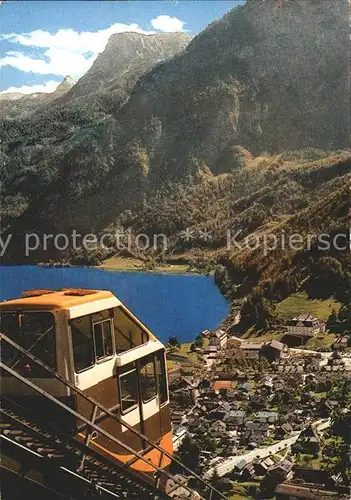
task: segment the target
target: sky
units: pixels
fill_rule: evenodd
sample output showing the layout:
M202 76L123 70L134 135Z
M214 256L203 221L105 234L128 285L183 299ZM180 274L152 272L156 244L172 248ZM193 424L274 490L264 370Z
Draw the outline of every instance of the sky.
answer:
M235 6L242 4L245 0L221 0L177 1L173 0L163 1L154 0L134 1L97 1L87 0L65 1L48 0L44 1L0 1L0 93L7 92L52 92L67 74L77 80L90 68L97 55L103 51L109 37L116 32L135 31L143 33L154 33L183 31L195 35L213 21L221 17Z

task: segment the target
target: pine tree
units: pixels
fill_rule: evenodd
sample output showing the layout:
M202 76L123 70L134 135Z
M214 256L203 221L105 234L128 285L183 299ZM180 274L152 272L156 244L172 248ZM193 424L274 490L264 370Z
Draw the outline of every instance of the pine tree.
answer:
M199 446L196 441L195 441L187 434L184 438L178 450L178 455L181 462L187 467L193 470L197 468L199 463L199 456L200 450Z

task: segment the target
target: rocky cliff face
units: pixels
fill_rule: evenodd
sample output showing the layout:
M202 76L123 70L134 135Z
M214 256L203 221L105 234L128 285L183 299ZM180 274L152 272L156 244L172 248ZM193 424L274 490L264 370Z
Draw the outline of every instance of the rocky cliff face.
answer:
M115 133L116 121L111 115L112 111L116 113L128 96L138 78L157 64L182 51L192 37L182 33L161 34L148 36L135 33L123 33L111 37L104 52L100 55L86 75L72 89L72 83L67 77L53 94L14 95L12 100L4 97L0 103L0 128L3 139L0 155L0 169L2 181L2 215L4 223L22 228L33 227L41 228L46 223L53 228L59 226L63 229L79 224L85 227L99 227L104 210L89 203L83 208L88 191L98 192L105 189L115 189L115 183L105 179L114 169L118 160L117 137ZM106 213L116 208L115 196L105 196ZM124 192L125 199L130 199L130 193ZM65 191L65 202L61 195Z
M313 147L328 150L348 147L349 125L349 12L347 0L249 0L244 6L234 9L190 41L186 35L174 34L147 36L132 34L115 35L89 71L70 91L40 112L18 122L5 120L1 123L3 140L2 159L3 201L2 210L6 224L19 226L19 230L45 228L50 232L74 228L83 231L104 229L124 208L136 208L151 193L167 184L188 181L207 169L215 175L242 168L238 145L255 154L266 151L272 153Z
M48 93L39 92L31 94L11 93L0 94L0 118L23 118L29 116L32 112L37 111L46 105L54 103L54 101L63 96L75 85L75 81L68 74L64 79L57 87L54 92Z
M125 99L133 88L138 78L159 63L167 60L183 50L187 45L192 37L184 33L165 33L153 35L146 35L133 32L129 33L120 33L111 36L104 51L98 56L90 70L81 78L67 96L67 100L101 91L110 91L121 100Z
M60 97L70 91L70 90L76 83L76 81L69 75L64 78L64 79L57 87L56 89L51 96L54 99Z
M347 147L349 128L348 104L349 54L348 2L329 0L321 2L317 0L251 0L244 6L235 9L194 38L183 54L156 68L139 82L124 109L123 121L126 131L125 142L137 140L150 157L150 171L159 179L160 174L166 177L181 176L194 170L198 164L205 163L215 172L220 172L233 147L238 144L255 153L264 151L275 152L306 147L333 148ZM137 114L136 109L144 109L142 114ZM156 121L158 133L153 132Z
M112 35L109 40L104 51L97 58L86 74L77 83L68 75L53 93L38 93L28 94L12 93L0 95L0 118L12 117L11 118L28 116L32 112L49 104L61 106L79 105L79 101L84 98L85 102L103 109L110 107L116 110L128 97L139 77L146 73L159 63L167 60L184 49L193 37L184 33L164 33L153 35L146 35L132 32Z

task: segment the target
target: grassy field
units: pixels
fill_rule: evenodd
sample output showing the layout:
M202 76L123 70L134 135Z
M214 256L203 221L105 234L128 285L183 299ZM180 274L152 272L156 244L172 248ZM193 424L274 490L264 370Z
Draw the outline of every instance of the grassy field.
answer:
M313 469L321 469L321 463L322 459L319 453L318 457L313 457L312 455L304 454L300 454L298 462L298 466L309 467Z
M274 340L279 340L283 336L283 332L278 332L275 330L262 333L262 331L258 330L259 331L256 330L252 327L245 332L242 337L246 339L246 338L249 339L254 342L260 342Z
M170 371L176 368L177 368L178 364L176 361L169 359L167 359L167 371Z
M277 305L276 312L279 318L285 321L301 313L305 313L309 312L313 314L318 318L326 321L333 310L339 311L341 304L332 299L323 300L313 299L309 299L308 295L304 292L298 292L288 297Z
M326 348L330 348L332 344L333 344L335 340L335 336L334 335L329 333L325 333L312 338L308 340L304 347L307 349L316 350Z
M129 257L121 257L115 256L117 257L112 257L107 259L98 267L109 270L123 271L124 270L141 270L145 264L140 260Z
M190 349L192 342L186 342L179 345L181 346L172 350L172 351L168 349L167 356L167 363L178 363L182 364L182 360L177 358L177 356L181 356L195 365L198 360L198 352L192 352ZM204 339L203 344L203 348L207 347L209 343L209 339ZM183 363L186 364L186 361Z
M196 364L198 356L196 352L192 352L190 351L190 347L192 343L188 342L189 343L184 343L180 345L180 349L177 350L176 354L183 356L187 358Z
M322 399L327 397L327 393L325 392L321 392L317 393L313 393L313 398L316 399Z
M232 488L231 492L227 495L228 500L249 500L253 497L248 494L248 490L251 486L251 488L259 489L259 483L253 482L238 482L234 481L236 482L232 482Z
M157 266L151 270L146 269L144 261L135 258L115 256L105 260L102 264L98 267L106 270L115 271L143 271L159 273L168 273L183 274L189 272L188 265L184 264L166 264L161 266Z

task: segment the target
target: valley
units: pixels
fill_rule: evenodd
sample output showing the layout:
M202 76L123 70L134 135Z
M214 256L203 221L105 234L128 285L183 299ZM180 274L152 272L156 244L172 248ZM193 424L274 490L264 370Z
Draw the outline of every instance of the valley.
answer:
M141 2L137 13L133 2L88 2L93 12L80 32L65 26L75 22L80 2L65 2L72 15L53 33L39 29L23 34L5 33L0 42L19 45L25 53L9 49L0 62L7 75L27 74L29 82L55 71L63 79L52 92L11 92L0 92L0 254L1 300L5 302L31 289L36 291L28 300L30 310L37 294L49 303L54 289L62 289L64 300L90 305L89 293L112 291L133 312L116 317L107 302L93 309L86 323L70 308L62 314L68 337L62 343L67 350L73 383L92 390L93 397L112 394L117 403L111 410L119 421L121 437L129 436L129 424L152 434L153 445L138 434L126 464L134 475L139 453L153 453L162 439L181 461L180 465L161 450L157 467L145 463L156 489L152 498L199 498L209 492L209 499L346 500L350 488L351 272L350 235L350 2L346 0L248 0L229 3L224 16L215 16L215 6L224 2L164 2L165 15L157 2ZM74 60L85 68L78 77L66 75L51 61L57 57L75 71ZM83 446L89 447L96 419L104 423L94 403ZM181 482L164 484L158 468L167 467ZM16 313L15 335L23 339L22 311ZM96 368L99 390L83 372ZM192 8L193 19L181 20L174 14ZM103 14L119 7L118 19ZM39 336L33 325L34 346L47 334ZM131 13L144 16L140 25L131 18ZM77 368L76 357L83 356L83 370ZM158 338L159 358L151 349ZM138 317L156 337L145 333ZM105 381L104 361L112 377ZM112 456L118 457L120 443L116 443ZM126 498L127 491L118 490L118 498ZM217 491L203 485L206 478ZM78 472L84 469L85 451ZM0 2L1 10L11 2ZM50 346L44 353L57 352Z
M0 123L3 138L1 149L3 241L11 233L12 239L2 259L4 263L68 262L79 265L101 265L106 268L175 272L191 271L213 274L222 291L236 308L236 301L250 296L255 303L255 319L249 314L243 329L267 330L274 321L274 306L295 292L307 294L309 299L320 299L320 291L349 307L350 256L345 245L341 251L333 245L321 246L317 239L324 234L332 241L347 240L350 171L351 159L348 148L348 84L349 62L344 47L349 43L344 21L348 16L345 2L284 2L271 1L271 9L262 1L249 1L235 8L194 37L185 33L149 35L127 33L115 34L88 71L76 84L69 79L50 97L31 99L42 104L31 110L14 106L9 116L3 111ZM43 235L69 234L73 231L92 235L105 243L72 248L38 244L35 251L26 252L23 235L34 233L41 243ZM289 238L297 232L303 244L285 250L280 242L274 249L262 248L284 234ZM137 245L140 234L151 241L160 234L163 239L150 247ZM126 247L116 244L113 234L128 235L132 238ZM29 102L27 97L13 102Z

